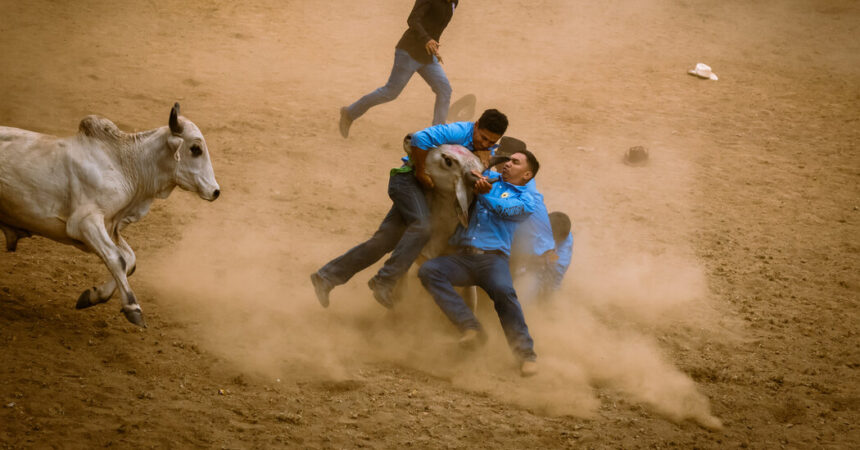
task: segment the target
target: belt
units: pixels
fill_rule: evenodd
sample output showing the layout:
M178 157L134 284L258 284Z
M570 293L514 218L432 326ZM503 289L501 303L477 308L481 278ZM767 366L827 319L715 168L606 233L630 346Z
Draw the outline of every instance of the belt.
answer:
M460 248L461 252L468 255L472 255L493 254L503 256L508 256L501 250L487 250L481 249L474 247L469 246L465 246Z

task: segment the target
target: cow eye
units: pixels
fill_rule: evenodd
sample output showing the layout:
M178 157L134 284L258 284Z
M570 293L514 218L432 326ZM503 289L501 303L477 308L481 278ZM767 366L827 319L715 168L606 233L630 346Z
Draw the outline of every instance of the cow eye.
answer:
M195 145L191 146L191 151L192 157L197 157L201 155L202 154L202 150L200 146L198 145Z

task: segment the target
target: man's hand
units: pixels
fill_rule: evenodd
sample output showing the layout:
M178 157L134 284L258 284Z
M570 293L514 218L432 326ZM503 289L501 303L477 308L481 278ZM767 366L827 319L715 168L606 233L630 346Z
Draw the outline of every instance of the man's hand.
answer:
M436 56L441 64L443 61L441 55L439 51L440 44L435 40L431 39L425 45L425 49L429 55Z
M421 172L416 171L415 176L418 181L424 188L429 189L433 189L435 185L431 177L426 172L422 170Z
M491 191L492 185L489 180L480 173L474 170L470 171L477 179L473 191L477 194L485 194Z

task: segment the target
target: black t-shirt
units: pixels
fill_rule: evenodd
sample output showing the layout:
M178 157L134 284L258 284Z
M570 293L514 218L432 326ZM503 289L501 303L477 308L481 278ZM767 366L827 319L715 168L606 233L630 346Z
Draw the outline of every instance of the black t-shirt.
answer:
M458 0L449 1L445 0L417 0L407 20L408 27L396 47L407 51L413 59L427 65L432 62L432 56L428 54L425 48L426 43L432 39L438 42L443 31L453 16L454 9L458 4Z

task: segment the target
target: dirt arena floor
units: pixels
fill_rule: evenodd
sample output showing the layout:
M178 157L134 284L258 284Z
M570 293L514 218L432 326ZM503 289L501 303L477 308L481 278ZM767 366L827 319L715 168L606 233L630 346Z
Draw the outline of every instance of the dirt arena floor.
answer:
M0 0L0 124L58 135L73 135L85 114L102 114L130 133L165 126L175 100L206 137L223 196L212 204L179 189L124 233L137 255L137 273L130 279L150 327L139 329L124 320L117 300L86 310L74 310L78 294L109 276L99 258L42 238L22 240L16 253L0 253L0 448L356 448L859 448L860 434L860 4L854 1L740 1L658 0L590 2L567 0L463 1L442 39L442 53L455 98L473 92L479 111L495 106L510 117L509 135L525 140L543 164L537 180L550 210L565 210L574 221L575 255L562 289L550 305L524 305L542 371L535 378L521 379L490 306L479 304L479 316L491 333L489 345L473 355L458 351L455 332L416 282L395 314L386 314L365 286L373 268L333 291L331 308L319 307L307 275L372 233L391 204L386 194L388 170L398 164L403 134L429 126L434 95L418 76L395 102L376 107L354 124L348 141L337 133L338 109L384 83L412 1L291 0L147 2ZM637 144L650 149L650 162L638 168L622 164L623 151ZM710 64L720 81L701 80L686 73L698 62Z

